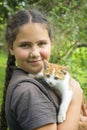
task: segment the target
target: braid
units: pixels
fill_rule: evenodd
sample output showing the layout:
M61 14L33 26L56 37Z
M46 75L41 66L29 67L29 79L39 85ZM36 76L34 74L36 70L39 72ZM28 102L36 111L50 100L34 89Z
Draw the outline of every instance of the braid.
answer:
M7 130L7 123L5 113L5 102L7 89L12 75L15 65L15 57L11 55L10 54L9 52L8 56L7 65L6 72L5 81L3 93L3 100L1 108L0 119L0 130Z

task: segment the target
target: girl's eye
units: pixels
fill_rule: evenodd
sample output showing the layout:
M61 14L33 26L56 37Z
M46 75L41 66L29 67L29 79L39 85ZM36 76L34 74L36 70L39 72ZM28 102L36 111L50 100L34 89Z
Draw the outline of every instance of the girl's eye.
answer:
M42 41L38 43L39 46L43 46L47 44L48 43Z
M30 44L24 43L20 45L20 47L25 48L30 48L32 46Z

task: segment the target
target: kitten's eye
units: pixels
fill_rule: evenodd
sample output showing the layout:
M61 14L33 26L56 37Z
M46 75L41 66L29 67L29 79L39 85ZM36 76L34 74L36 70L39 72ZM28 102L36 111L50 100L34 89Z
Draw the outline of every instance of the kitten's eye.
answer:
M50 75L48 74L46 74L46 77L50 77Z
M57 80L60 78L56 76L55 75L54 79Z

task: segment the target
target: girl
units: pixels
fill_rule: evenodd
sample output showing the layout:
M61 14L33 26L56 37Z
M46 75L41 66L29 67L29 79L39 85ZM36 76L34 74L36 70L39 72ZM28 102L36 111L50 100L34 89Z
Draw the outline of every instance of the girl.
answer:
M2 106L1 115L1 130L7 130L7 125L9 128L9 130L49 130L47 129L54 130L78 130L80 115L81 104L82 100L82 96L81 89L79 85L74 79L70 78L70 86L72 87L73 93L73 98L69 108L69 111L67 113L67 119L62 124L58 124L57 117L59 106L58 102L60 102L60 99L51 91L46 83L42 81L37 81L33 79L29 78L28 74L30 73L35 74L40 71L43 67L44 65L43 60L49 60L50 56L51 47L52 43L51 32L50 26L47 20L40 12L33 10L21 10L13 16L11 20L8 22L6 30L6 34L5 36L8 49L8 57L5 82L4 93Z

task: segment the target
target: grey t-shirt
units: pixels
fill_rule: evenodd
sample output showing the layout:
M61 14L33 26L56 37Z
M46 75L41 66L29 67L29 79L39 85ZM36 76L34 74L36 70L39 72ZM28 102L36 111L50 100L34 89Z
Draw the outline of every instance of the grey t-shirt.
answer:
M6 116L9 127L10 130L32 130L41 126L51 123L57 123L57 116L59 105L59 100L57 96L51 91L49 87L46 86L46 84L43 85L37 81L29 78L26 72L25 72L20 69L15 69L15 70L12 77L10 84L7 91L6 100L6 108L5 106Z

